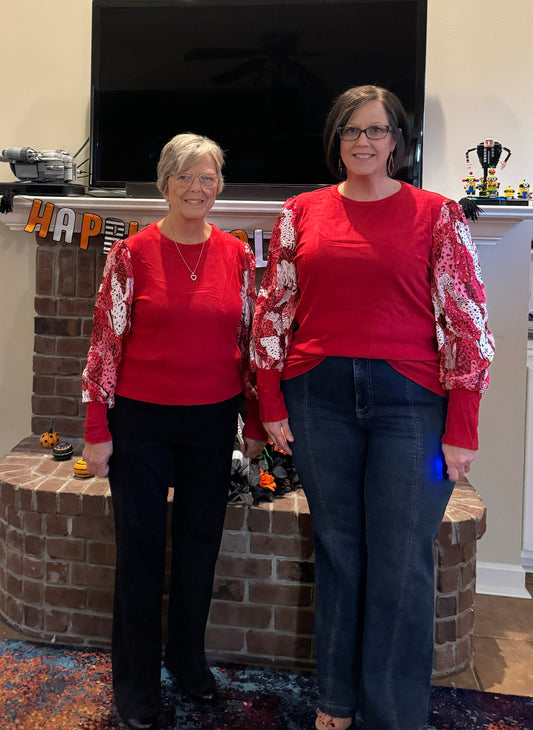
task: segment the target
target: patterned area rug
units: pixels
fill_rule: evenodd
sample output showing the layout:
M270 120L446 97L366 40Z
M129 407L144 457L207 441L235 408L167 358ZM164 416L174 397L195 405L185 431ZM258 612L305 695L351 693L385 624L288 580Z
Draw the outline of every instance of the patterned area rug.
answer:
M36 644L12 640L0 641L0 730L125 730L113 709L109 652ZM316 704L316 687L314 677L290 671L268 670L232 665L220 665L214 668L221 692L220 702L214 707L202 707L180 696L166 670L162 671L162 730L311 730L314 726L314 708ZM533 698L493 694L474 691L433 687L430 722L439 730L533 730Z

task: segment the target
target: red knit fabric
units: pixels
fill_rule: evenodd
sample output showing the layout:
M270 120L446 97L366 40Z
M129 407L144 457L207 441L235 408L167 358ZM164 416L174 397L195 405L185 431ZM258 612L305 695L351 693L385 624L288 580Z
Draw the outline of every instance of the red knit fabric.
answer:
M336 186L301 195L286 202L272 235L267 269L258 297L255 330L255 343L261 416L263 421L276 421L288 416L279 386L280 379L292 378L313 368L327 355L384 359L403 374L428 389L450 397L446 433L443 440L453 445L477 449L477 425L480 394L488 387L488 367L493 355L493 340L487 328L485 294L475 249L460 206L444 197L403 184L399 192L380 201L358 202L342 197Z
M259 423L250 367L249 344L255 297L255 261L248 245L213 226L210 238L203 244L181 246L180 251L191 270L196 270L197 280L193 281L173 241L165 237L154 222L128 239L116 243L110 252L95 308L94 326L87 366L83 375L83 400L88 403L85 438L89 443L110 440L106 416L107 407L113 406L115 394L146 402L170 405L195 405L221 402L244 390L251 410L255 411L247 421L247 435L260 440L263 433Z

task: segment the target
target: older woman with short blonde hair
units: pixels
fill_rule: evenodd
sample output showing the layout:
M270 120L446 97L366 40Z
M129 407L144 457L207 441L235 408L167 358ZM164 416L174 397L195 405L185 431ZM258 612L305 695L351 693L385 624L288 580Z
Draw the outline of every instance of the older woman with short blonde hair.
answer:
M193 134L181 134L175 136L163 147L157 167L157 189L166 197L169 177L177 171L185 170L196 164L200 158L209 154L213 160L218 178L217 195L221 193L224 185L223 178L221 171L224 164L224 154L219 145L209 138Z
M159 708L162 634L161 620L165 565L168 488L174 487L172 511L172 554L165 664L183 691L201 701L213 700L218 690L205 658L204 639L215 566L223 528L240 394L245 393L247 416L243 433L245 455L258 456L264 445L264 432L259 421L249 353L251 324L255 303L255 261L249 246L205 220L223 186L222 169L224 158L221 148L209 138L187 133L176 136L163 147L158 167L158 186L169 205L167 216L112 246L96 302L93 333L83 380L83 400L87 405L84 458L90 471L102 477L109 475L115 519L117 552L112 649L113 683L118 713L131 730L157 730Z

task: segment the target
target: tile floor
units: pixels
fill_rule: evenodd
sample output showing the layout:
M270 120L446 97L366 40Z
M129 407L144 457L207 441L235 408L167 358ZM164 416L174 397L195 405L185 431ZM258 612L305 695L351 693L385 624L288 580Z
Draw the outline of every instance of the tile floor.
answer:
M462 673L438 682L439 685L520 695L533 696L533 600L483 595L477 595L475 606L474 640L475 652L473 666ZM526 587L533 598L533 574L526 574Z
M460 674L438 682L439 685L520 695L533 696L533 600L482 595L477 595L475 609L474 643L476 652L472 667ZM7 638L25 639L25 636L0 623L0 637ZM526 586L533 598L533 573L527 575Z

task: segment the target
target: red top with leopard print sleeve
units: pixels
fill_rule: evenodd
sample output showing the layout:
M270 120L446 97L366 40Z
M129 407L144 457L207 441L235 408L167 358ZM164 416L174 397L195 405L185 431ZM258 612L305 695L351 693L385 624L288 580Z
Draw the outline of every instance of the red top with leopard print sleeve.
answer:
M156 222L126 240L116 242L109 253L102 283L96 301L93 330L87 363L82 380L82 401L88 404L85 437L88 443L100 443L111 439L107 424L107 409L113 406L115 395L152 403L171 405L195 405L221 402L244 391L247 401L246 435L259 440L265 437L259 419L250 360L250 335L256 296L255 285L255 261L250 247L237 238L212 226L211 236L206 240L194 282L177 252L174 242L160 232ZM183 256L192 269L196 264L202 244L182 246Z
M272 233L267 269L258 295L254 339L261 417L263 421L280 421L288 416L279 384L281 379L292 378L313 368L328 355L386 359L392 367L422 386L450 398L444 443L476 450L479 401L488 384L488 368L493 356L494 341L487 327L486 298L476 251L460 206L443 196L403 184L399 192L382 200L361 203L341 196L336 186L305 193L287 201Z

